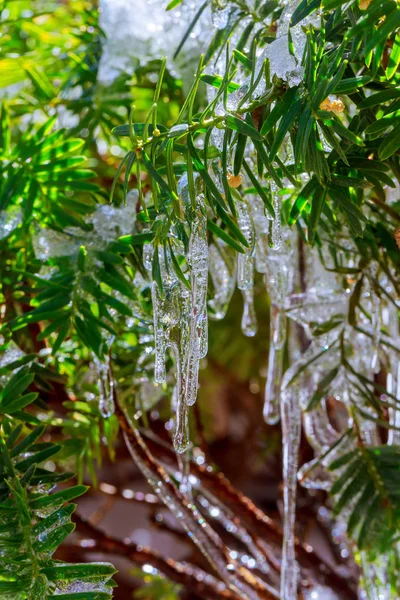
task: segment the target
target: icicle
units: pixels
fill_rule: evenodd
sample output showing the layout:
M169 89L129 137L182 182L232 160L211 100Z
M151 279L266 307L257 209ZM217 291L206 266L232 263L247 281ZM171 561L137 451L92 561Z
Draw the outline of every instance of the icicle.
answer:
M207 298L208 268L207 219L203 196L199 195L196 200L196 215L192 225L187 261L190 267L192 296L191 301L191 311L189 344L187 366L186 389L185 400L188 405L193 405L197 398L199 365L200 359L205 357L207 353L208 339Z
M113 390L114 384L111 372L110 363L110 358L108 354L106 354L104 360L100 360L98 357L94 355L94 363L98 380L99 402L99 408L100 412L104 418L108 418L113 415L115 410L114 401L114 395Z
M178 324L179 314L178 300L175 294L164 285L164 297L160 290L157 283L153 281L152 288L152 297L154 325L155 347L155 362L154 379L156 383L163 383L166 379L166 368L165 363L166 359L165 355L169 336L171 328Z
M395 402L391 397L389 400L392 404L397 401L398 405L400 402L400 361L397 359L397 365L396 374L394 378L392 374L388 374L387 381L387 390L395 396L396 400ZM389 423L391 427L395 427L400 428L400 409L391 407L389 409ZM400 431L393 429L389 429L388 436L388 445L400 445Z
M176 518L228 587L239 595L244 600L258 600L259 596L239 575L239 570L234 560L226 555L224 546L220 539L191 502L182 497L164 470L153 459L137 430L133 428L132 432L123 431L124 439L133 458L146 478L149 484Z
M379 350L381 335L381 301L375 290L378 273L378 266L376 263L372 263L369 270L369 292L371 320L371 328L373 352L371 360L371 365L370 367L373 373L378 373L380 369L379 358Z
M282 349L278 349L274 345L270 345L268 361L268 368L263 411L264 418L267 424L274 425L279 422L280 414L280 408L279 404L280 396L280 386L282 374Z
M280 212L281 204L279 196L279 189L277 185L273 180L270 185L274 211L275 211L275 216L272 222L271 231L271 238L270 242L273 249L277 250L281 247L282 241L282 232L281 219Z
M176 417L175 424L175 430L173 440L175 450L178 454L182 454L188 451L190 447L190 442L188 412L188 405L186 400L187 371L189 340L190 314L191 311L190 298L180 283L175 289L179 299L177 297L177 302L179 313L176 325L169 337L168 345L174 357L176 376L175 403L176 401L175 412Z
M279 246L270 248L266 258L267 266L266 281L271 303L270 312L270 333L268 367L266 386L265 391L264 418L268 424L276 424L279 420L280 411L279 406L282 371L283 350L286 333L286 315L283 309L287 297L292 290L293 268L293 252L290 232L285 232L284 239L281 235L281 242Z
M188 405L185 400L185 391L186 381L185 364L187 357L187 340L181 339L179 344L169 345L174 355L176 372L176 389L175 430L173 439L174 449L178 454L182 454L189 450L190 442L188 412Z
M188 415L188 407L195 402L197 396L199 367L200 359L206 356L208 343L207 305L208 262L207 219L203 196L199 194L196 199L196 207L193 211L189 194L187 174L179 180L178 191L187 213L192 215L187 262L189 267L191 288L190 292L178 278L174 270L169 249L158 247L158 255L162 285L162 292L155 281L152 285L152 293L155 343L155 382L162 383L166 378L166 352L169 347L173 355L176 368L176 383L174 395L175 411L176 415L173 442L177 454L184 454L190 447ZM151 252L145 248L145 262L150 265Z
M254 263L255 241L255 230L252 217L248 203L235 198L235 202L238 214L238 224L242 233L249 245L249 248L245 249L245 253L238 254L237 271L237 282L238 288L242 291L244 306L242 321L242 331L246 336L251 337L255 335L257 330L257 324L254 306Z
M214 243L209 246L209 269L211 278L214 288L214 296L208 303L213 312L210 314L210 318L217 320L224 319L233 293L235 288L236 276L236 252L230 249L223 241L216 239Z
M253 221L250 212L248 204L246 202L236 200L235 204L238 212L238 225L242 233L249 245L249 248L245 249L245 253L238 253L238 262L237 283L239 290L246 290L253 286L254 270L254 260L253 260L255 244L255 234Z
M241 328L244 335L248 337L253 337L257 332L257 320L255 311L254 306L254 292L253 287L247 288L249 289L242 290L242 294L244 303L242 319L241 324Z
M154 378L156 383L163 383L166 379L165 355L167 348L174 345L174 330L179 328L184 322L184 313L183 315L181 304L187 293L178 279L173 268L169 250L161 246L157 247L162 287L162 292L156 282L152 282L152 295L155 343L155 363ZM180 360L179 343L179 339L176 344L178 350L176 358Z
M237 282L239 290L246 290L253 286L253 274L254 270L253 263L253 257L249 254L238 254L238 265Z
M264 419L268 424L273 425L279 421L280 413L279 403L280 397L280 390L282 375L282 364L283 356L284 336L286 327L285 322L285 314L277 307L271 304L270 337L267 378L265 391L264 414Z
M225 0L212 0L211 6L212 10L212 21L215 28L221 30L225 29L228 24L231 7L229 3Z
M189 340L189 330L191 318L189 292L178 279L173 268L169 250L158 246L158 253L161 277L163 288L162 293L155 281L152 285L152 294L155 344L155 359L154 378L157 383L163 383L166 379L166 352L169 348L174 356L176 379L175 405L176 417L174 440L175 450L179 453L185 452L190 445L188 423L188 408L185 399L186 389Z
M282 381L280 402L282 427L283 461L284 509L284 530L282 555L280 600L292 600L297 597L297 564L295 558L295 534L294 530L295 522L298 457L301 429L301 415L300 406L305 400L305 396L309 396L304 376L299 370L306 365L314 354L315 350L308 348L306 352L286 371ZM296 380L292 381L296 374Z
M252 537L244 527L237 523L234 513L221 503L213 496L210 495L210 500L204 495L198 495L198 503L209 513L212 518L219 522L226 531L239 540L246 546L249 552L254 557L253 564L262 572L266 574L270 572L270 567L264 555L260 550ZM234 551L235 556L238 553ZM249 563L251 559L246 562ZM251 568L248 563L247 566Z
M258 273L264 274L267 269L268 236L271 218L270 214L265 212L265 206L261 198L257 195L251 195L249 199L250 208L255 229L255 267Z
M280 600L292 600L297 597L297 564L295 558L295 530L296 496L298 461L298 455L300 442L301 422L301 417L299 401L299 388L302 384L302 378L298 377L297 383L288 387L289 380L293 375L290 368L286 373L282 384L281 403L282 436L283 450L284 519L284 529L282 555Z

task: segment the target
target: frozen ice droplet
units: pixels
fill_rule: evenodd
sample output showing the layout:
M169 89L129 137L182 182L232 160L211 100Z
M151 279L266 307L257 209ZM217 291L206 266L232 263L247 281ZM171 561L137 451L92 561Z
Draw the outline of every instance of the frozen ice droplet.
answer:
M199 368L200 359L206 356L208 344L207 292L208 278L208 248L206 211L203 196L199 195L196 200L196 213L192 222L187 260L190 268L191 288L191 310L189 344L188 350L186 384L186 404L193 405L197 397Z
M113 415L115 410L114 399L114 382L112 376L110 365L110 358L107 353L103 360L94 355L94 363L97 375L99 396L99 408L100 412L104 418L108 418Z

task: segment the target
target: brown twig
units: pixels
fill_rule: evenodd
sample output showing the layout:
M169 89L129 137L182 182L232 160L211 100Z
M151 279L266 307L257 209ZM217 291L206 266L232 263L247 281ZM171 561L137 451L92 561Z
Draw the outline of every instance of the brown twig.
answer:
M89 549L105 553L121 556L140 566L148 564L162 573L171 580L184 586L201 598L209 600L241 600L238 596L228 589L223 587L219 581L201 569L169 559L166 559L152 550L139 546L130 540L120 540L107 534L75 514L74 519L79 533L83 536L87 536L95 541L95 548Z

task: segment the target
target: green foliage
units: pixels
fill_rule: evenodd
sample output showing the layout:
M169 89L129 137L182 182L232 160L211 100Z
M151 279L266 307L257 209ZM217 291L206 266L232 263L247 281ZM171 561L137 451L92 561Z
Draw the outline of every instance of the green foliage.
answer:
M24 367L11 379L1 393L0 480L0 534L1 560L0 594L2 598L17 598L21 600L43 600L57 597L74 600L81 598L91 600L111 598L113 584L111 578L116 570L108 563L68 564L53 560L52 556L62 542L75 529L70 517L77 506L68 502L80 496L88 489L84 486L69 487L54 493L50 493L56 484L70 480L71 473L56 473L50 466L49 459L56 459L62 445L40 441L45 429L45 425L30 426L31 419L22 409L36 400L38 393L24 393L34 379L34 374L29 371L29 367Z
M205 194L209 239L218 238L239 254L249 245L238 225L235 195L259 195L269 216L274 217L271 182L281 189L283 222L297 229L305 242L330 251L336 275L354 282L349 312L313 329L321 335L337 328L336 348L340 345L343 326L358 331L366 275L382 297L388 294L369 268L376 263L399 296L400 257L393 234L400 221L400 203L386 204L386 188L395 188L400 177L399 7L394 0L375 0L362 10L357 1L302 0L292 17L292 25L318 9L321 26L306 25L307 45L303 60L304 76L300 84L291 86L271 73L268 59L257 72L256 57L274 40L276 21L282 10L277 1L255 2L251 22L234 48L230 47L232 36L250 11L245 2L232 2L228 27L216 31L188 89L170 73L164 61L153 60L104 89L97 81L103 34L99 26L96 3L74 0L67 2L3 2L10 14L1 19L0 86L19 86L15 96L6 89L0 100L0 215L14 224L0 235L1 345L5 355L16 346L22 350L9 364L0 363L0 438L1 442L0 523L0 595L21 600L53 597L90 600L111 597L113 568L108 565L62 565L51 556L73 528L71 500L84 492L83 486L64 487L73 468L81 484L86 472L96 484L96 465L100 465L105 445L112 459L119 426L115 417L104 419L98 409L97 381L90 377L94 361L112 354L114 375L123 402L143 415L150 406L135 405L140 379L153 380L151 278L143 262L149 244L170 250L171 268L188 287L188 266L180 248L187 248L197 193ZM399 529L398 448L367 448L361 444L356 451L331 465L335 480L336 510L350 511L349 528L360 549L385 553L397 538ZM352 370L344 347L308 404L311 410L328 393L340 368L351 381L351 393L362 397L375 423L387 428L386 409L396 401L376 384ZM131 188L137 189L134 209L136 220L129 235L116 228L108 241L101 241L93 215L111 199L116 210L123 209ZM155 577L137 597L176 598L179 591L163 579ZM66 252L38 254L35 244L43 228L52 231ZM248 86L235 109L229 109L228 97L241 88L235 79L239 67L248 78ZM232 340L221 330L219 352L229 362L243 340ZM343 237L352 238L353 268L343 264ZM175 52L182 55L195 23L209 4L205 1ZM213 74L211 66L217 56L226 58L225 75ZM162 287L158 252L154 253L152 277ZM181 175L188 176L187 199L178 192ZM61 434L61 444L44 441L45 432ZM212 102L203 101L206 85L217 94ZM73 402L61 394L60 387L76 394ZM72 118L65 128L59 125L65 112ZM259 82L266 82L263 94L255 95ZM80 592L72 586L79 579L86 588ZM250 355L259 367L261 350ZM356 424L358 404L351 400ZM221 144L214 145L212 133L220 136ZM180 1L172 0L167 9L178 7ZM326 101L334 93L337 104ZM48 494L60 482L63 487Z

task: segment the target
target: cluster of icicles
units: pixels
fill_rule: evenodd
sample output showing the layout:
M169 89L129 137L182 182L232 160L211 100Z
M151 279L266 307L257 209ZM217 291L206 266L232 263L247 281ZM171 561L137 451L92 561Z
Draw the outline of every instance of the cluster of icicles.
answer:
M244 253L239 255L218 238L208 248L207 223L207 212L202 193L197 194L195 209L191 206L186 174L181 178L178 188L182 202L188 215L192 212L191 229L186 259L190 280L190 290L176 275L169 250L162 246L157 248L161 274L162 292L157 282L152 283L155 347L155 381L163 384L166 380L166 350L170 350L174 359L176 371L176 386L174 394L174 406L176 417L174 444L177 453L183 453L190 445L188 430L188 409L196 400L198 388L199 362L207 353L207 332L208 324L207 293L209 271L215 292L209 302L211 316L215 319L221 319L225 316L236 282L243 295L244 305L242 328L245 335L255 336L257 326L253 301L254 270L255 256L260 256L260 252L255 251L255 222L264 224L264 244L267 243L268 229L278 229L279 212L274 222L264 216L264 209L256 196L252 205L244 201L236 202L239 226L250 247ZM153 248L149 244L145 250L145 266L151 267ZM174 240L176 253L185 251L178 240ZM275 252L281 247L281 238L276 236ZM252 210L258 210L259 215L252 215Z
M239 254L216 236L208 246L207 233L207 211L199 179L196 180L196 198L190 198L187 176L180 179L178 191L190 228L187 251L177 237L170 237L167 245L144 245L144 264L151 274L154 252L158 253L162 290L157 282L152 282L155 350L154 380L161 385L167 380L166 356L169 351L175 364L175 386L172 402L175 419L174 444L182 470L181 492L188 498L182 513L182 503L174 503L169 480L149 471L149 464L127 440L135 459L150 483L183 525L229 586L244 598L258 599L258 594L236 577L235 560L227 559L213 531L201 517L191 501L187 467L190 444L187 413L197 398L200 360L207 355L208 316L216 320L224 318L236 285L243 295L242 332L249 337L256 335L257 324L253 301L255 272L264 275L270 300L270 331L268 369L266 381L264 415L266 422L273 425L282 420L284 499L284 532L281 568L280 592L269 590L282 600L294 600L297 596L298 569L296 564L294 534L297 480L308 488L330 489L333 480L325 468L334 458L350 449L347 442L341 443L339 433L331 425L324 398L312 411L304 411L319 384L335 364L339 364L338 328L319 337L312 336L311 322L321 324L336 316L347 314L349 295L322 266L316 252L311 250L305 260L308 277L302 293L296 295L299 260L296 233L281 226L279 189L274 182L262 182L262 186L269 186L275 217L269 215L257 194L233 195L240 229L248 244L244 253ZM379 352L382 316L386 327L396 323L396 317L387 306L382 306L372 288L376 273L371 271L370 283L363 294L371 318L362 322L370 336L343 332L352 352L348 359L356 371L367 377L379 370ZM255 76L256 80L266 58L270 60L270 72L292 85L298 85L302 79L301 57L304 49L305 35L300 24L290 30L295 55L288 51L288 37L291 14L297 5L296 1L287 3L278 24L276 40L258 56ZM290 336L290 349L295 360L283 376L283 354L287 333L287 317L301 325L308 338L308 348L302 352ZM112 381L107 361L98 365L101 411L105 417L113 414ZM265 93L265 83L262 78L252 97L247 97L249 80L239 78L241 88L229 95L226 106L234 114L238 107ZM362 398L348 397L352 381L340 367L331 385L333 396L348 408L354 400L362 404ZM303 410L304 431L315 452L315 459L298 470L298 455ZM388 390L400 398L400 373L398 355L392 352L389 363L393 366L388 381ZM215 28L225 28L229 20L230 9L226 2L213 2ZM358 424L366 444L377 444L379 439L374 422L366 418ZM211 160L210 175L223 195L221 164ZM188 287L177 275L173 263L176 257L185 259ZM325 588L315 588L310 599L336 599L336 595ZM223 139L221 130L213 130L212 143L221 151ZM400 411L390 409L390 423L399 427ZM389 434L388 444L399 444L399 433L393 429ZM224 74L225 62L212 65L212 73ZM256 169L248 143L246 160ZM220 104L216 109L217 114L223 115L226 109ZM335 450L324 460L325 452L336 444ZM243 178L243 188L252 183ZM291 162L290 156L282 157L285 162ZM240 27L234 35L240 36Z

